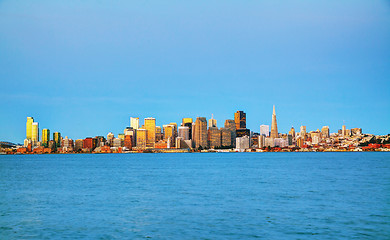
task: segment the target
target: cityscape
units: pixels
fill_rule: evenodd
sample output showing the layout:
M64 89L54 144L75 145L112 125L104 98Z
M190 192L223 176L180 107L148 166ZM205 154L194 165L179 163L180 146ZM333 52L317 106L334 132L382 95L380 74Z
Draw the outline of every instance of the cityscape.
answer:
M234 119L225 119L223 127L218 128L217 121L212 115L208 121L206 117L188 118L183 118L180 124L173 122L160 126L156 126L156 118L151 117L145 118L142 126L139 117L130 117L129 126L124 129L123 133L115 134L111 132L104 136L87 137L83 139L72 139L67 136L63 136L60 132L52 132L45 128L40 131L38 122L34 121L34 117L27 117L26 126L26 137L22 146L2 142L2 148L0 152L8 154L32 154L55 153L132 153L143 152L147 153L154 152L308 152L339 151L390 151L390 135L376 135L365 133L359 127L347 129L345 125L335 132L330 132L329 126L324 126L320 129L314 130L307 130L305 125L296 130L293 126L288 133L280 133L278 129L275 106L273 108L271 126L263 124L259 128L259 133L247 128L246 123L246 113L242 111L234 112Z

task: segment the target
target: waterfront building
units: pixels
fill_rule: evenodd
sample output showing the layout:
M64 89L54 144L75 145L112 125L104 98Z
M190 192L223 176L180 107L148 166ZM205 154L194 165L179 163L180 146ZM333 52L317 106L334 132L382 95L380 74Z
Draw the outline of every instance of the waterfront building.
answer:
M231 129L226 128L222 128L220 129L221 131L221 146L226 147L232 146L233 145L232 142L232 133Z
M265 140L266 136L261 134L261 135L258 136L258 146L259 148L263 148L265 145Z
M42 137L41 142L43 146L48 147L48 144L50 140L50 130L48 129L42 129Z
M209 127L208 132L208 144L210 148L220 147L221 145L221 131L216 127Z
M329 126L323 126L321 130L321 134L323 138L329 138L330 136Z
M115 138L114 134L111 132L110 131L107 135L107 142L109 146L112 146L114 138Z
M118 138L114 138L113 141L113 147L120 148L118 147L122 147L122 141L123 143L122 138L121 140L118 136Z
M192 132L193 119L191 118L183 118L182 121L182 126L185 126L189 128L189 139L192 139L192 134L193 130Z
M176 138L178 134L177 132L178 128L178 127L177 123L172 122L170 123L169 124L169 125L173 125L174 127L173 131L174 129L173 134L174 132L173 137Z
M234 120L236 125L236 129L245 129L246 127L246 113L245 113L242 111L237 111L234 115Z
M93 140L96 141L96 147L101 147L105 145L106 143L106 138L105 140L104 136L97 136L93 138L97 140Z
M156 142L157 142L163 139L163 135L161 126L156 126Z
M194 132L194 136L193 140L195 145L195 148L199 148L199 147L203 148L207 148L208 143L207 142L208 138L207 135L207 121L205 117L197 117L195 123Z
M32 145L35 146L38 144L39 140L39 126L38 122L33 122L32 125L32 135L31 137Z
M265 146L268 147L274 147L275 146L274 143L274 139L270 137L266 137L265 140Z
M137 144L137 148L142 149L146 149L147 137L147 131L148 130L144 129L141 128L137 130L137 136L136 134L137 140Z
M139 129L139 117L130 117L130 127L136 130Z
M209 128L212 127L217 127L217 120L213 118L213 115L212 113L212 118L210 119L209 120Z
M189 127L187 126L181 126L179 127L178 128L178 137L181 137L182 140L190 140L189 133Z
M296 142L297 140L297 146L301 148L303 147L304 143L304 138L302 137L298 137L300 138L297 138Z
M168 124L167 125L163 125L164 134L163 137L164 135L164 140L168 141L168 139L172 139L173 141L174 137L174 127L176 126Z
M224 128L229 129L231 132L231 144L234 148L236 141L236 126L235 121L231 119L226 119L228 120L225 120Z
M125 135L124 142L124 148L125 146L128 150L132 150L133 142L132 140L133 136L131 135Z
M304 141L306 138L306 126L301 126L300 129L300 137L303 138Z
M246 149L249 149L250 147L250 137L246 135L245 136L239 137L236 138L236 149L242 151Z
M81 151L81 150L83 147L83 139L77 139L76 141L75 139L75 144L74 151Z
M278 138L278 133L277 122L276 117L275 106L273 106L272 122L271 127L271 132L270 137L273 138Z
M95 149L96 145L96 140L94 141L95 140L91 137L88 137L84 139L83 142L83 148L87 150L87 151L91 151Z
M125 136L128 135L132 136L132 146L136 146L136 131L138 130L136 130L131 127L127 127L124 131Z
M144 121L145 128L147 131L147 136L146 147L149 148L154 148L156 140L156 119L151 117L147 117L149 118L145 118Z
M290 131L289 131L288 135L291 135L293 139L295 136L295 131L294 127L291 127Z
M266 137L269 137L270 135L269 125L260 125L260 135L262 135Z
M27 117L26 128L26 139L31 140L32 138L32 123L34 122L34 118L32 117Z
M62 151L65 152L72 152L74 148L74 144L72 139L70 139L66 136L61 142L62 142L61 147L62 145Z

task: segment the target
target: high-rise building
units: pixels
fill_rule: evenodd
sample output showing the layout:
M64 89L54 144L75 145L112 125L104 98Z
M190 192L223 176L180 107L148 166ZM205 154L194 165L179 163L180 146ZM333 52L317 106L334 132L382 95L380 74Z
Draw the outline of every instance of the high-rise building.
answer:
M32 125L32 135L31 139L33 144L33 146L37 145L37 144L39 141L39 126L38 122L33 122Z
M163 139L163 135L161 126L156 126L156 142L157 142Z
M136 130L139 129L139 118L137 117L130 117L130 127L131 127Z
M169 125L173 125L174 127L174 136L173 134L174 138L176 138L178 133L177 134L178 128L178 124L173 122L172 122L170 123L169 124ZM173 143L175 142L174 140Z
M191 118L183 118L182 121L182 126L185 126L189 128L189 139L192 139L192 131L193 119Z
M43 146L48 147L48 144L50 140L50 130L48 129L42 129L42 137L41 142Z
M132 140L133 136L131 135L125 135L124 143L124 147L129 148L127 149L132 150L133 142Z
M191 139L189 137L189 127L187 126L182 126L178 127L178 137L179 137L183 140L187 140Z
M207 148L208 143L207 142L208 139L207 134L207 121L205 117L197 117L194 128L194 136L193 140L196 148L200 148L199 147L203 148Z
M222 128L220 129L221 133L221 146L226 147L233 146L232 141L232 133L233 133L230 129L226 128Z
M270 135L269 125L260 125L260 135L262 135L267 137L271 136Z
M294 127L291 127L291 128L288 134L292 136L293 139L295 136L295 131Z
M33 117L27 117L26 128L26 139L27 139L31 140L32 136L32 124L34 121Z
M57 147L60 147L61 145L61 139L62 141L61 136L62 135L58 132L54 132L53 135L53 139L55 143L56 148Z
M156 137L156 119L151 117L147 118L145 118L144 121L145 128L147 131L147 138L146 147L150 148L154 148L155 147Z
M276 117L275 106L273 106L272 122L271 129L271 138L278 138L278 133L277 122Z
M213 115L212 113L212 118L210 119L209 120L209 128L212 127L217 127L217 120L213 118Z
M148 130L140 128L142 129L138 129L137 132L136 136L137 138L137 148L141 149L145 149L146 148L147 140L147 131Z
M236 140L236 149L238 149L242 151L242 150L249 149L250 147L250 137L246 135L246 136L241 137L237 137Z
M329 138L330 136L329 126L323 126L321 130L321 134L323 138Z
M245 129L246 127L246 113L245 113L242 111L237 111L234 115L234 120L236 125L236 129Z
M263 148L265 145L265 137L266 139L265 135L260 134L258 137L258 146L259 148Z
M301 126L300 129L300 137L304 139L301 140L305 140L306 138L306 126Z
M221 130L220 130L216 127L209 127L208 132L208 144L210 148L220 147L221 145Z
M229 129L231 132L231 146L235 146L236 140L236 126L235 121L231 119L226 119L228 120L225 120L224 128Z
M163 125L163 129L164 131L163 136L164 134L164 140L168 140L170 137L172 141L174 137L174 125L166 124L168 125Z
M107 135L107 141L109 146L112 146L113 145L113 141L115 137L113 133L111 132L110 131Z
M136 146L136 130L131 127L127 127L124 131L125 136L128 135L132 136L132 146Z

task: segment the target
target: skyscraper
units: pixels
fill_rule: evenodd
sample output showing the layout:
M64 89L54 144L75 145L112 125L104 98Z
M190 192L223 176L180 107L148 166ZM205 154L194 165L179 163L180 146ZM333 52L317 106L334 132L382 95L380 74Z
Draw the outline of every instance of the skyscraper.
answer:
M31 138L33 145L36 145L39 141L39 126L38 122L33 122L32 125L32 134Z
M236 125L236 129L245 129L246 127L246 113L245 113L242 111L237 111L234 115L234 120Z
M33 117L27 117L26 128L26 139L31 139L32 137L32 124L34 121Z
M277 122L276 117L275 106L273 106L272 122L271 129L271 138L278 138L278 133Z
M189 127L185 126L182 126L178 127L178 137L179 137L183 140L187 140L191 139L189 137Z
M54 132L53 135L53 139L55 143L56 148L57 147L60 147L61 145L61 134L58 132Z
M236 140L236 126L235 121L231 119L226 119L228 120L225 120L224 128L229 129L231 132L231 145L234 146L235 146Z
M321 130L321 134L323 138L329 138L330 136L329 126L323 126Z
M42 141L43 146L47 147L50 140L50 130L48 129L43 129L42 132L42 138L41 143Z
M147 131L147 138L146 147L153 148L155 147L156 131L156 119L151 117L147 118L145 118L144 121L145 128Z
M220 147L221 145L221 130L220 130L216 127L210 127L208 130L208 144L210 148Z
M195 120L194 135L194 139L193 139L196 148L202 147L203 148L207 148L208 143L207 142L208 138L207 135L207 121L205 117L197 117L196 122Z
M136 143L137 143L136 147L140 149L144 149L146 148L147 138L147 130L145 129L138 129L137 132L136 136L137 140Z
M292 126L288 134L292 136L293 139L295 136L295 130L293 126Z
M191 118L183 118L182 121L182 126L185 126L189 128L189 139L192 139L192 131L193 119Z
M212 113L212 118L210 119L209 120L209 128L212 127L217 127L217 120L213 118L213 115Z
M139 130L139 118L137 117L130 117L130 127L132 127L132 128L137 130L138 128Z
M260 135L262 135L268 137L270 136L269 125L260 125Z
M306 126L301 126L300 129L300 136L304 141L306 138Z
M344 136L348 135L347 134L346 126L344 125L342 125L342 135Z

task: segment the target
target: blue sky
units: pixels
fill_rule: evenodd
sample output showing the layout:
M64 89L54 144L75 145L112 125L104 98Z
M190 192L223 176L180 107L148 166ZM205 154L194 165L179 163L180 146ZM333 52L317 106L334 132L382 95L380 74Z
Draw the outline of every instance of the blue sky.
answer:
M49 128L52 132L57 131L74 139L106 134L111 131L118 135L128 125L130 116L155 117L158 125L181 121L181 117L214 116L221 128L225 119L232 119L235 111L242 110L247 113L247 126L258 133L260 124L271 124L272 104L276 105L279 132L287 132L292 125L297 129L304 124L309 131L328 125L333 133L344 124L349 128L362 126L364 133L389 134L390 130L390 1L358 1L184 1L52 1L0 1L0 139L21 143L25 137L26 116L33 116L40 125L40 129Z

